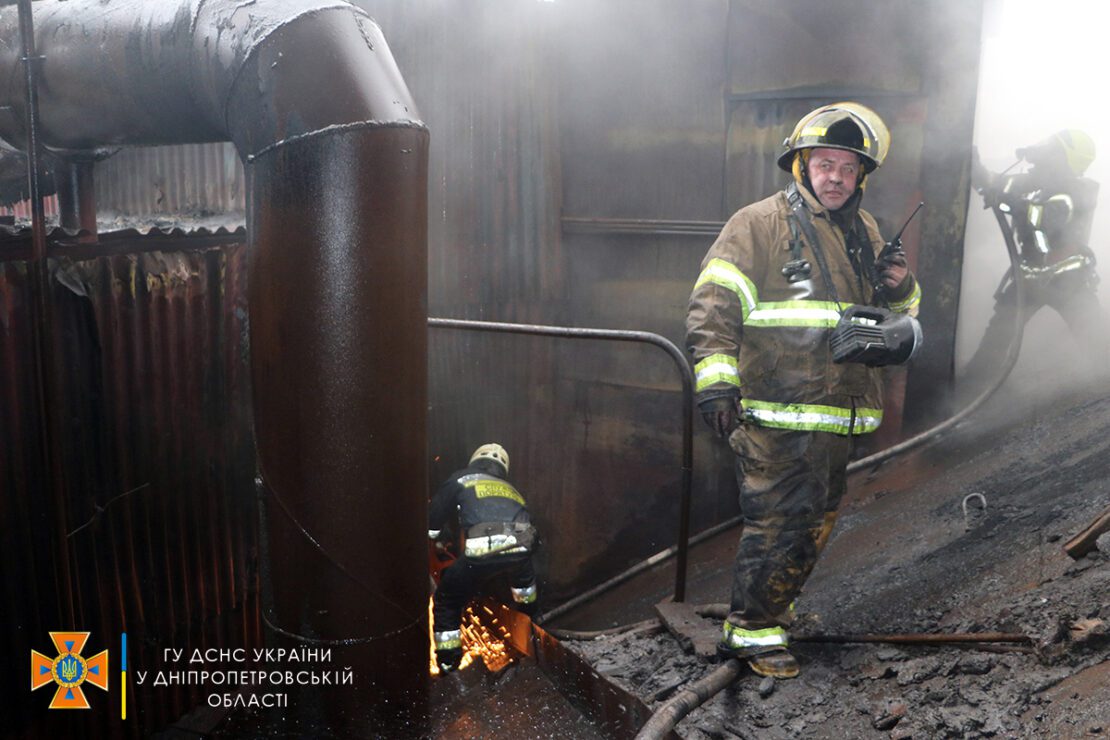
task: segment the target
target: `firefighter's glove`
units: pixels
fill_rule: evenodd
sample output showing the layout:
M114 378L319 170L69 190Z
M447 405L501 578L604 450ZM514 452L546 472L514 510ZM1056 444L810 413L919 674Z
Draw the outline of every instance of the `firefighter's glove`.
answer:
M434 544L436 558L441 562L445 562L451 560L454 556L450 550L448 543L447 543L442 540L436 540Z
M740 406L740 397L737 395L712 398L699 403L699 409L705 422L714 432L718 437L726 438L741 424L742 414Z
M876 259L875 268L883 285L889 290L893 290L903 285L909 274L909 267L904 253L895 250Z

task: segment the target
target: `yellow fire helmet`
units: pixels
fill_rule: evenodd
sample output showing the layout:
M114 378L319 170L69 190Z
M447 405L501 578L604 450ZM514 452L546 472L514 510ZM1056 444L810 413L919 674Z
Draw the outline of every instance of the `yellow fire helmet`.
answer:
M865 175L882 164L889 150L891 142L890 132L878 114L865 106L854 102L838 102L815 109L799 120L790 136L784 140L785 151L776 161L780 168L788 172L794 172L797 152L812 148L834 148L855 152L861 156Z
M1076 129L1065 129L1052 134L1043 144L1062 148L1068 167L1077 177L1081 177L1095 158L1096 152L1095 144L1092 138L1083 131Z
M507 475L509 468L509 456L507 452L503 447L496 443L489 443L481 446L474 452L470 459L469 463L473 463L479 459L489 459L502 465Z

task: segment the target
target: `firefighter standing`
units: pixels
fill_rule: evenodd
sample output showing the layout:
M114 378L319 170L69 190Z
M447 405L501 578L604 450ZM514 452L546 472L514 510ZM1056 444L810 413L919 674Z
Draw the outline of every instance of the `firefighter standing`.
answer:
M1028 171L1010 175L991 173L974 157L971 183L982 196L986 208L996 207L1009 221L1020 260L1018 269L1023 289L1023 301L1018 318L1021 327L1046 304L1058 312L1083 350L1094 374L1104 370L1110 355L1104 325L1104 316L1095 291L1098 283L1094 255L1088 245L1098 193L1098 183L1082 176L1095 157L1095 144L1089 136L1078 130L1060 130L1034 146L1017 150L1017 157L1033 166ZM979 392L1002 362L1014 334L1016 303L1015 280L1012 269L1005 274L995 294L995 310L977 350L962 375L969 392Z
M438 543L451 539L456 511L458 525L464 538L462 556L442 571L433 604L433 628L437 662L441 671L451 671L458 667L462 654L460 625L462 613L468 602L490 582L502 577L508 577L512 597L518 610L530 615L535 604L537 593L531 554L535 537L524 498L506 479L509 468L509 455L500 445L491 443L479 447L473 454L467 468L455 472L441 485L431 500L429 515L429 538Z
M859 207L866 176L882 163L889 145L889 133L877 114L856 103L840 103L815 110L798 122L777 164L794 177L787 189L734 213L706 256L690 299L686 322L688 347L695 362L697 400L705 421L735 451L743 525L735 562L730 609L718 651L725 656L746 658L756 673L786 678L798 675L798 664L787 648L792 602L799 593L829 535L845 488L852 436L874 431L882 421L880 370L858 363L835 364L830 349L830 336L849 305L882 305L889 309L879 328L914 326L911 336L921 337L914 316L922 294L900 251L877 259L883 244L874 218ZM904 359L915 347L889 347Z

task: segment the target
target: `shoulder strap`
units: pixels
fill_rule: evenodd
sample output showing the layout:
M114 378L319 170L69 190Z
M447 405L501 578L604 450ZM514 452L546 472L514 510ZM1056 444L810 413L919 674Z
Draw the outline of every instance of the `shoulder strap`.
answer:
M840 301L836 290L815 229L810 219L810 214L800 193L796 182L790 182L785 191L791 215L800 227L813 252L830 298L840 306Z
M848 239L854 239L859 249L859 265L852 265L857 271L862 270L862 279L872 287L873 297L873 302L879 302L883 306L889 308L889 302L883 285L874 264L876 258L866 226L861 217L857 212L852 233L848 235Z

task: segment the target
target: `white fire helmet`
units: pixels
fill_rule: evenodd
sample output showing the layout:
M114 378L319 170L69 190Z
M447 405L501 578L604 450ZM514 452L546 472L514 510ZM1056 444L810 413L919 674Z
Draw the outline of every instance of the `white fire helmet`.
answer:
M489 443L481 446L474 452L469 461L471 464L480 459L487 459L501 464L507 474L509 470L509 456L506 450L500 445L496 443Z

